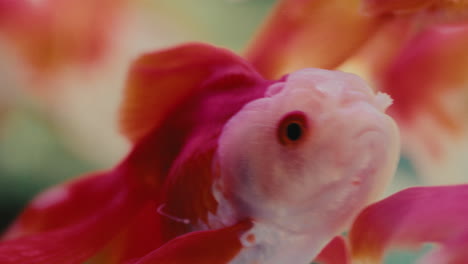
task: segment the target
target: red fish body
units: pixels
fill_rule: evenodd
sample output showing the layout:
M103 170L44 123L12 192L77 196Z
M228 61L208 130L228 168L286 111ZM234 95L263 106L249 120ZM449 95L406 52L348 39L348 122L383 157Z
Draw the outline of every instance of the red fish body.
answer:
M202 44L189 44L146 55L136 61L130 72L122 112L122 130L134 144L132 152L114 169L56 187L35 199L9 230L0 246L0 263L139 263L252 263L310 262L331 239L348 227L359 211L379 194L394 172L398 155L398 134L394 121L383 112L391 102L386 95L374 92L355 75L316 69L305 69L286 76L276 81L265 80L243 59L225 50Z

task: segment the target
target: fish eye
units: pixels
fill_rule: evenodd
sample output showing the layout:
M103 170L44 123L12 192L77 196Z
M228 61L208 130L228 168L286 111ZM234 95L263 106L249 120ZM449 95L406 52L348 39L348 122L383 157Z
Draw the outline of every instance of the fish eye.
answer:
M294 111L287 114L283 117L279 123L277 132L277 136L280 143L284 145L290 145L298 143L302 141L306 137L308 128L307 119L305 114L301 111Z

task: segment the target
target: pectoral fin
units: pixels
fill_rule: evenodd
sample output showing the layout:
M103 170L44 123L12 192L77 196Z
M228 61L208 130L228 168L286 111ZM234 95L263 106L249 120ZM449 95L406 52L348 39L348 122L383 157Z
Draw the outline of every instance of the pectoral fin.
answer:
M243 247L239 238L241 234L251 228L252 224L250 221L245 221L233 226L221 229L195 232L173 239L158 249L131 264L184 264L188 263L199 264L222 264L229 263L240 251Z
M33 200L23 213L8 231L4 237L5 241L0 243L0 263L5 264L42 264L81 263L93 255L107 243L121 228L125 226L140 209L146 200L145 194L138 192L132 185L128 183L126 177L121 177L118 170L104 173L98 173L71 183L56 187L44 193Z

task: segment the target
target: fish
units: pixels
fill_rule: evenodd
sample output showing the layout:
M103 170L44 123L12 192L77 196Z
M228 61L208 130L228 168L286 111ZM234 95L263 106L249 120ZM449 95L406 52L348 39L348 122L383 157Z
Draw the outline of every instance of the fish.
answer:
M333 238L347 229L362 209L379 197L395 172L399 155L399 132L394 120L384 112L392 102L388 95L374 91L355 74L312 68L295 71L276 80L269 80L262 77L249 62L228 50L203 43L189 43L140 56L131 66L121 109L121 129L133 146L129 154L112 169L87 175L54 187L35 198L7 231L0 243L0 263L124 263L128 264L171 263L310 263Z

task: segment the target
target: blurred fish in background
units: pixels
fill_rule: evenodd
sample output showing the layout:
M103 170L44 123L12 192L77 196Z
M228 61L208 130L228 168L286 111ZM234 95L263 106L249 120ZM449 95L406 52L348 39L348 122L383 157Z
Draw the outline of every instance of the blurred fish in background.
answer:
M395 101L392 109L394 117L398 119L403 136L405 152L417 170L420 180L425 184L438 184L465 183L468 179L466 161L468 157L467 103L466 98L468 83L468 1L381 1L363 1L363 10L370 15L384 17L389 19L356 57L362 62L367 61L370 77L379 89L391 94Z

